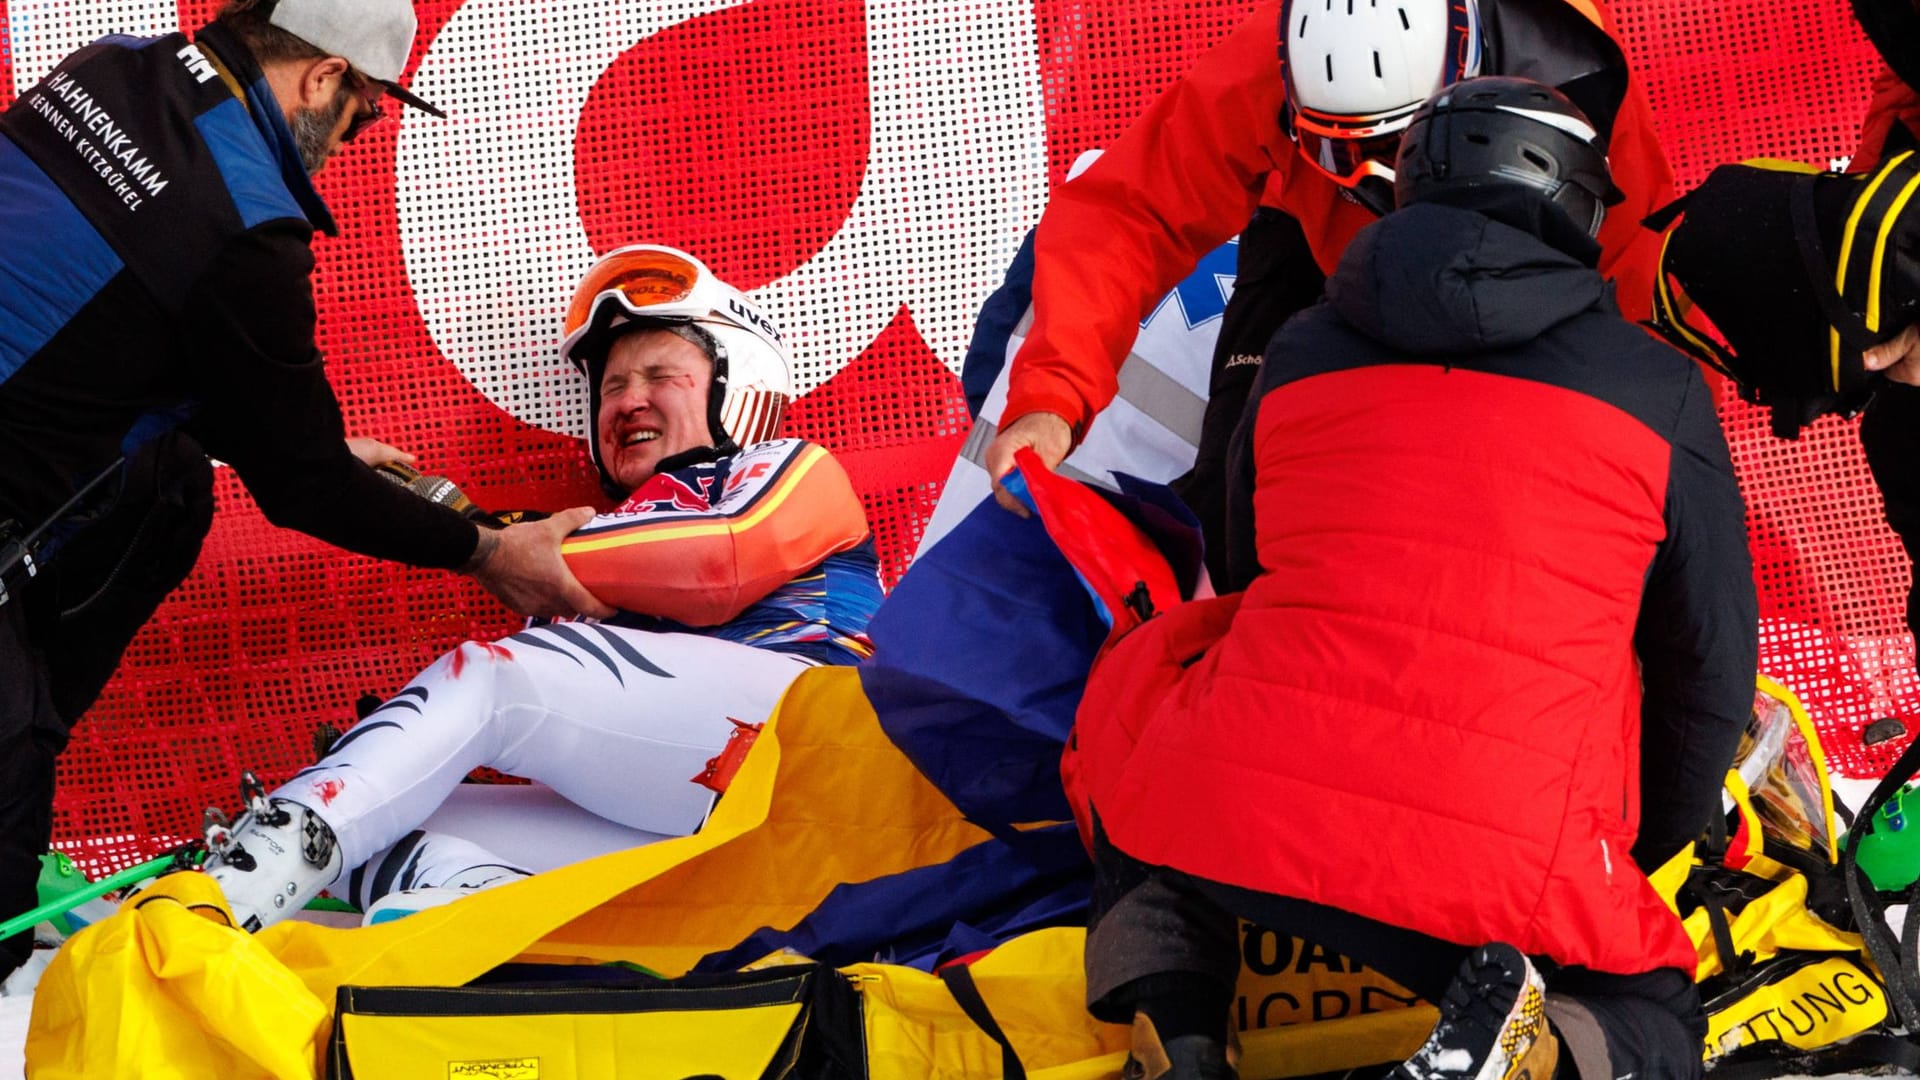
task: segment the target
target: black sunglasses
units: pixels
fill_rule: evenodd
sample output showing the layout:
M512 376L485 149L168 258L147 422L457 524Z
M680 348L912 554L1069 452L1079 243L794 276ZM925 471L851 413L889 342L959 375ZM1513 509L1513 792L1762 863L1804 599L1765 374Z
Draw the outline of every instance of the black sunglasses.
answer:
M386 114L380 104L380 98L385 92L384 86L367 79L357 73L350 72L353 81L349 88L363 107L349 124L341 138L342 143L351 142L368 127L382 120Z

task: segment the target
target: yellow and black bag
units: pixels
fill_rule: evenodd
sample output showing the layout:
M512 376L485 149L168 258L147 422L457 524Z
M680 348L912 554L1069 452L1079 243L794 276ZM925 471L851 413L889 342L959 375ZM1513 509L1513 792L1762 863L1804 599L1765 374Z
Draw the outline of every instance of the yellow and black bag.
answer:
M338 992L335 1024L327 1055L329 1080L396 1080L431 1077L507 1080L679 1080L707 1075L742 1080L862 1080L866 1075L859 1002L848 979L830 967L804 964L733 973L662 979L624 968L509 965L481 984L464 987L342 987Z
M1858 413L1886 379L1864 368L1863 351L1893 338L1920 316L1920 203L1911 198L1920 187L1920 156L1907 151L1893 156L1869 173L1837 174L1786 160L1760 159L1717 167L1699 187L1649 217L1644 224L1658 232L1681 219L1663 241L1649 325L1668 341L1735 380L1746 400L1770 409L1772 429L1778 437L1793 438L1819 415ZM1690 319L1695 309L1711 320L1719 335Z
M1841 846L1835 802L1817 732L1799 701L1783 685L1759 678L1749 726L1724 785L1724 815L1716 816L1703 838L1654 875L1655 886L1672 897L1699 952L1697 978L1710 1023L1705 1055L1717 1080L1750 1080L1783 1075L1821 1075L1892 1064L1911 1070L1920 1062L1920 1047L1890 1032L1899 1021L1875 951L1849 896L1850 849Z

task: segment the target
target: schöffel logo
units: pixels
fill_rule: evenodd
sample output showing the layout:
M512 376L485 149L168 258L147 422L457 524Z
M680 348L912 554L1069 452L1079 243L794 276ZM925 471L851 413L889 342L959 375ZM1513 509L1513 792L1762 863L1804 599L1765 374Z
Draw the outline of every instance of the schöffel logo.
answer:
M539 1060L536 1056L527 1058L448 1062L448 1080L539 1080Z
M734 297L728 297L728 309L736 316L756 327L777 342L785 343L781 333L775 325L757 310Z

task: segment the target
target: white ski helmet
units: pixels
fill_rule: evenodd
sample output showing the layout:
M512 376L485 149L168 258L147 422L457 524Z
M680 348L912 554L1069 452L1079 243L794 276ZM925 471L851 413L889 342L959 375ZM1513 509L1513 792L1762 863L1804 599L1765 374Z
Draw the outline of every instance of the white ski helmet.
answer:
M1307 161L1378 214L1393 208L1393 165L1401 134L1420 105L1445 86L1479 74L1484 53L1484 33L1477 0L1283 0L1280 13L1279 56L1287 97L1281 123Z
M669 327L690 337L706 351L714 366L708 413L709 429L717 449L723 453L777 437L793 390L791 358L774 323L740 291L722 281L694 256L670 247L642 244L622 247L604 256L589 270L576 289L566 315L561 353L587 377L590 401L589 428L599 413L601 376L611 345L622 335L638 328ZM606 479L597 441L589 438L590 453Z

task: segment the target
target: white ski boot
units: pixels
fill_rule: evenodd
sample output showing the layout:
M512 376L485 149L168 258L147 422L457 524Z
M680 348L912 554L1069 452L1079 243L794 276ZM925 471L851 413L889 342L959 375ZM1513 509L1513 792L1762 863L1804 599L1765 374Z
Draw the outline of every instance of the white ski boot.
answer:
M249 772L243 774L242 791L248 810L230 826L218 809L208 808L206 828L209 855L203 869L221 885L237 924L251 934L297 913L339 876L342 860L331 828L308 808L283 799L268 799L260 782Z

